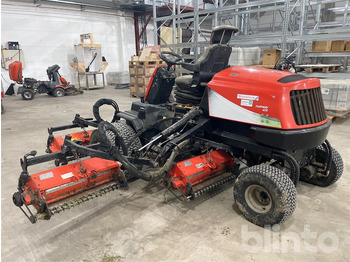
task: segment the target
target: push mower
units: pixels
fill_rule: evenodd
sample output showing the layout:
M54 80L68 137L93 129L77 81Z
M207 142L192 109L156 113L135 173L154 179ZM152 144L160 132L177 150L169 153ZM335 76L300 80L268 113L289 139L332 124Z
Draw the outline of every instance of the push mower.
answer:
M9 71L10 79L18 83L23 85L19 87L17 94L21 94L21 95L24 100L31 100L34 98L35 94L46 93L49 95L57 97L62 97L66 94L71 94L75 95L83 92L77 89L72 85L64 78L60 75L58 70L61 68L57 65L53 65L46 70L49 80L50 81L39 81L33 78L24 78L23 82L22 69L22 63L17 61L9 64Z
M137 178L162 186L184 201L190 201L218 187L233 184L233 197L244 217L253 223L262 226L282 223L291 216L296 206L296 186L299 180L323 187L330 186L341 177L343 169L342 158L326 139L331 124L326 115L322 99L319 80L290 72L243 66L228 67L228 61L231 51L230 38L238 29L230 26L220 26L213 29L210 45L196 63L185 63L181 56L166 51L158 54L167 64L156 69L148 85L146 95L139 101L133 102L129 111L120 112L117 103L110 99L99 100L93 107L94 119L76 115L71 125L49 128L46 155L36 156L36 150L26 154L21 160L22 171L18 181L18 189L13 196L13 201L34 224L39 219L49 219L55 214L117 189L126 188L129 182ZM34 174L28 172L29 166L53 160L58 167ZM99 113L99 107L106 104L114 107L115 113L111 122L103 120ZM176 77L173 65L180 65L193 73ZM80 127L84 130L63 136L54 136L55 132ZM170 103L172 91L176 100ZM32 212L31 204L36 209L36 213Z

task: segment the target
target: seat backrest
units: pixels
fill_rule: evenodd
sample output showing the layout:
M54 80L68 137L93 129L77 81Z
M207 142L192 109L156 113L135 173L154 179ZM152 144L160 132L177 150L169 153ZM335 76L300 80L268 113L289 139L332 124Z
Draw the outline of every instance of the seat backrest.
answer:
M59 77L58 70L61 68L57 65L54 65L50 67L46 70L47 72L47 73L49 80L53 82L53 83L57 85L60 81L59 82Z
M197 65L196 71L195 69L193 80L194 84L198 84L202 82L209 82L215 74L227 68L228 66L229 58L232 51L231 47L223 45L218 45L214 44L209 46L195 64Z
M198 60L197 62L199 65L199 71L203 72L207 72L216 73L225 69L228 67L228 63L230 55L232 51L232 48L228 46L218 45L212 45L210 46L209 46Z
M182 67L188 70L193 72L193 79L192 84L199 84L202 82L209 82L215 74L227 68L232 49L229 45L232 35L238 31L236 27L225 25L220 26L216 27L212 30L210 41L210 45L204 52L196 62L192 64L184 63L183 62Z

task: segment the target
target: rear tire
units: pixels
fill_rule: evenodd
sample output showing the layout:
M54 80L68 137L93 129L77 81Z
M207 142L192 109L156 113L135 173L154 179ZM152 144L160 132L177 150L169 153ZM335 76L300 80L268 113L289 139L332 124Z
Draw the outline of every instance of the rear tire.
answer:
M56 88L52 91L53 95L53 96L58 97L63 97L65 94L65 90L62 88L58 87Z
M331 166L329 174L327 177L323 176L315 176L310 179L303 181L322 187L326 187L331 185L338 181L341 176L343 172L343 168L344 166L342 158L336 149L332 148L331 149L332 153ZM321 147L317 148L315 154L315 158L316 162L324 164L327 160L327 152Z
M238 177L234 185L234 197L239 209L247 220L259 226L278 224L282 223L290 217L294 211L296 206L296 197L297 193L294 185L290 178L282 171L274 167L266 165L257 165L245 169Z
M22 98L25 100L32 100L34 97L34 91L30 89L24 89L21 94Z

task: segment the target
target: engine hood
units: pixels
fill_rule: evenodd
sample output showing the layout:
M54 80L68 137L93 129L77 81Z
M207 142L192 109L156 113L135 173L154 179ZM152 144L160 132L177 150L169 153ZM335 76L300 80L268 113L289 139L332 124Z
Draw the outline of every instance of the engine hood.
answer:
M220 90L223 85L226 86L229 84L231 86L243 86L252 87L256 90L262 89L268 86L273 87L294 86L299 89L299 88L303 88L304 84L309 88L315 87L319 87L320 83L319 79L315 78L307 78L302 76L298 74L292 73L288 71L284 71L261 68L246 66L235 66L224 70L216 74L213 78L208 84L209 87L216 91L216 85ZM289 76L286 81L280 80Z
M213 117L274 128L283 129L296 129L313 127L325 123L326 119L317 120L317 123L310 122L309 124L298 125L295 120L293 114L293 110L299 109L308 117L315 114L318 116L317 111L324 111L322 99L320 91L320 81L316 78L307 78L301 75L285 71L267 69L244 66L235 66L217 73L208 84L208 101L209 115Z

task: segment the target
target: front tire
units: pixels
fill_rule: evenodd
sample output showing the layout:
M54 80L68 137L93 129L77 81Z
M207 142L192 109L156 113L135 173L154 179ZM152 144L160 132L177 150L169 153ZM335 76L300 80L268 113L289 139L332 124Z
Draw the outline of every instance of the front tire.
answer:
M24 89L21 94L22 98L25 100L32 100L34 97L34 91L30 89Z
M136 134L133 128L130 126L124 123L120 122L113 122L115 123L111 123L116 129L117 130L119 135L123 138L125 145L128 146L129 144L128 151L128 155L130 156L134 150L136 150L143 146L142 145L140 140L139 137L134 138ZM101 141L100 136L98 130L94 130L91 135L90 138L90 144L100 143ZM112 131L107 131L106 134L108 138L112 145L115 145L115 136ZM120 146L120 151L122 154L122 149Z
M139 138L140 137L136 137L136 134L133 128L125 123L121 122L113 122L115 123L111 123L111 124L116 130L118 134L123 140L124 143L127 148L127 156L131 156L133 152L143 146L142 145L142 144ZM108 130L106 132L106 136L109 141L110 144L119 147L119 151L123 154L123 151L122 146L115 142L116 138L115 134L112 131ZM91 133L89 144L90 142L90 144L101 143L101 138L98 128ZM129 180L135 178L134 175L129 172L125 172L126 179Z
M278 224L282 223L290 217L294 211L296 206L296 197L297 193L294 185L290 178L282 171L274 167L266 165L257 165L245 169L238 177L234 185L234 197L239 209L247 220L259 226Z
M53 91L52 90L53 96L58 97L63 97L65 94L65 92L63 88L60 88L59 87L55 88Z

